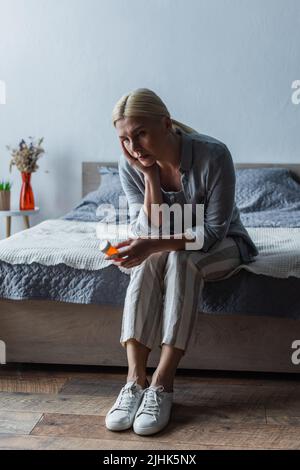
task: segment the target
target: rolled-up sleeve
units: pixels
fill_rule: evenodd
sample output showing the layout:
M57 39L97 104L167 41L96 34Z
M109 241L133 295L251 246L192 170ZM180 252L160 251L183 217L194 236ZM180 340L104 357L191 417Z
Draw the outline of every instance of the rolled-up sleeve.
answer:
M191 237L193 235L198 246L202 246L201 250L206 252L217 242L225 238L230 226L234 207L235 195L235 173L234 166L231 154L225 145L225 149L215 158L209 168L207 176L207 186L208 190L204 206L204 224L193 226L188 232Z

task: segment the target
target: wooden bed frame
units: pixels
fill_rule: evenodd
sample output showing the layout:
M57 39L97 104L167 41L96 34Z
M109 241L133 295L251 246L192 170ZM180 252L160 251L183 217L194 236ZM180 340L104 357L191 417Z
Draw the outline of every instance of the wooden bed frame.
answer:
M127 366L126 353L119 341L123 308L106 305L86 305L44 300L14 300L0 299L0 340L4 341L6 346L6 362L33 363L121 366ZM191 369L245 371L284 372L300 373L300 365L293 365L291 358L293 353L292 344L295 340L300 340L300 320L282 318L230 314L207 314L199 312L189 347L180 363L179 368ZM82 196L98 187L100 179L97 167L101 165L117 166L117 162L83 162L82 167ZM300 180L300 164L257 164L235 164L236 168L283 167L290 169ZM149 357L148 367L156 367L160 352L157 343Z

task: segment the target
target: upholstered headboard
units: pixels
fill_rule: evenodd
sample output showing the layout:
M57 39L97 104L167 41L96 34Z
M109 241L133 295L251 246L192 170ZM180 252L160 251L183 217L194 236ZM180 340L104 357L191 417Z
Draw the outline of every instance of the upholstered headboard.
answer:
M84 196L88 193L98 188L100 181L100 175L98 169L99 166L104 166L117 167L119 163L115 162L82 162L82 196ZM293 173L297 178L300 183L300 164L291 164L285 163L279 164L250 163L237 163L234 168L259 168L261 167L286 168L293 172Z

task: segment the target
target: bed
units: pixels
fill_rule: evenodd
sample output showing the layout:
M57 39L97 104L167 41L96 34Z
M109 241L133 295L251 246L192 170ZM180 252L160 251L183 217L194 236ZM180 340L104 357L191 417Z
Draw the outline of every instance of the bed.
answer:
M80 217L75 220L73 211L58 219L43 222L0 243L0 338L6 346L6 362L75 364L127 366L126 355L119 342L122 314L122 306L130 276L115 266L104 263L103 257L83 255L97 249L99 240L95 236L96 223L94 219L89 220L86 209L90 204L89 194L97 194L97 188L104 186L98 168L117 168L117 162L82 162L82 201L75 212ZM207 283L190 346L180 364L179 368L300 373L300 365L294 364L291 359L294 350L292 346L295 340L300 340L300 250L297 243L300 238L300 208L295 198L300 178L300 165L284 164L236 164L236 171L241 173L240 183L242 199L238 200L248 232L259 240L261 233L269 242L269 251L264 252L261 265L256 263L254 271L244 268L225 281ZM281 180L289 172L293 177L290 190L293 194L294 211L283 207L277 220L269 209L253 211L253 207L261 208L260 194L256 194L247 185L248 174L242 170L258 170L259 177L264 178L263 170L282 169L283 173L276 173L276 181L269 181L269 188L264 197L274 206L273 196L278 190ZM34 239L45 241L43 259L36 257L36 244L31 244ZM155 367L159 355L158 343L150 355L148 366ZM279 257L272 258L272 247L283 242ZM64 258L69 243L79 248L72 251L72 257ZM58 248L55 237L60 230L62 243ZM276 200L284 201L289 198L279 193ZM108 201L116 192L108 193ZM117 171L108 177L117 178ZM81 221L81 210L85 215L85 219ZM274 271L267 274L271 266ZM248 192L242 193L247 186Z

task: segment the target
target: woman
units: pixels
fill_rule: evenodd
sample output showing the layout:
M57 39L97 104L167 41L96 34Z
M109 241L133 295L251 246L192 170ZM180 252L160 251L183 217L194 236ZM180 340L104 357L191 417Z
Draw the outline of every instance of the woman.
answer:
M141 88L123 96L117 103L113 111L113 120L123 151L119 164L120 179L129 204L130 224L133 236L129 239L116 245L123 253L113 260L123 267L132 268L125 301L120 342L126 350L128 362L127 383L121 390L115 403L106 416L106 427L111 430L124 430L133 426L135 432L142 435L154 434L164 428L169 421L173 398L173 383L177 367L188 346L197 313L197 308L204 282L223 279L242 263L250 263L258 252L242 223L234 200L235 190L235 173L231 155L225 144L211 137L197 133L194 129L172 119L163 101L151 90ZM174 236L174 223L169 223L171 234L169 239L162 237L163 219L153 219L151 211L151 204L175 204L204 204L204 225L194 225L179 238ZM160 335L161 357L149 386L146 375L147 359L156 339ZM156 237L148 237L149 227L156 229ZM186 249L188 242L191 247L191 236L196 249Z

